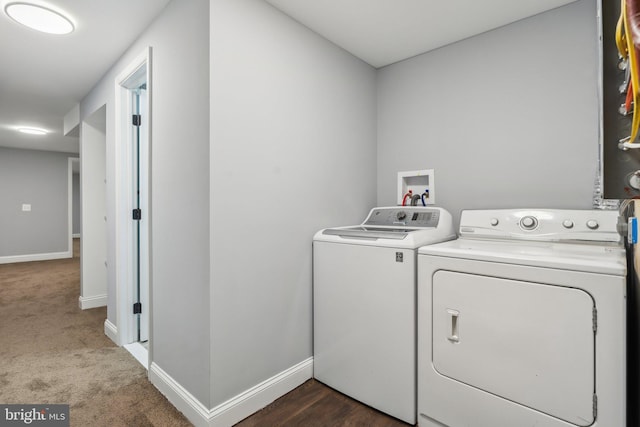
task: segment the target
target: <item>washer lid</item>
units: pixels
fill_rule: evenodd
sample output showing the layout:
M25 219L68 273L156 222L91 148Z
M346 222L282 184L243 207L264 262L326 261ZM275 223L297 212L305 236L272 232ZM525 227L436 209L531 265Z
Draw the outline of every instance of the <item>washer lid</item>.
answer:
M393 229L377 227L353 226L355 227L335 228L322 230L322 234L327 235L334 235L344 237L350 237L370 239L376 239L380 238L400 240L405 239L409 232L417 231L414 229Z
M416 249L422 246L454 239L456 235L451 214L442 208L409 206L399 207L374 207L360 226L334 227L322 230L315 234L314 241L324 241L337 243L399 248L408 249Z
M358 226L351 226L347 227L339 227L321 230L315 234L314 241L318 241L369 246L389 247L415 250L422 246L454 239L456 237L453 227L420 228L416 229L406 228L389 228Z
M601 245L522 241L497 241L460 238L456 240L423 247L419 249L419 254L485 261L587 272L626 276L626 258L624 249L618 245Z

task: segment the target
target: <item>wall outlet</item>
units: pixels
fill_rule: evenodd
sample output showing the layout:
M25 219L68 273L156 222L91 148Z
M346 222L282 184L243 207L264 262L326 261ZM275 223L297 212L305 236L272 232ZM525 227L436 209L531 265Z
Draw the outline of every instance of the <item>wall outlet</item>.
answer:
M31 210L31 204L22 204L22 211L25 212L30 212Z

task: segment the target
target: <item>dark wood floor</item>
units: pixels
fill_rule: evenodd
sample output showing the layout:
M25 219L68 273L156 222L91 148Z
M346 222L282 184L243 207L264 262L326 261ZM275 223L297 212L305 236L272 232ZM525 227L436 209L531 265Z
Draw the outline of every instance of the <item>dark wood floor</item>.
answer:
M405 427L409 425L360 403L312 379L236 425L236 427L265 427L288 426L323 427Z

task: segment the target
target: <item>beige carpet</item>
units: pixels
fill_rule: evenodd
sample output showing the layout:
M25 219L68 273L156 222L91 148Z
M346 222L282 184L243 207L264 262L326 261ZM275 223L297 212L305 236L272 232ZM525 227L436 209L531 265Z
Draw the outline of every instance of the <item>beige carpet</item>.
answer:
M70 404L70 426L191 426L185 417L175 409L147 379L147 372L126 350L118 347L104 335L105 307L81 311L78 306L79 290L79 257L73 259L0 265L0 404Z

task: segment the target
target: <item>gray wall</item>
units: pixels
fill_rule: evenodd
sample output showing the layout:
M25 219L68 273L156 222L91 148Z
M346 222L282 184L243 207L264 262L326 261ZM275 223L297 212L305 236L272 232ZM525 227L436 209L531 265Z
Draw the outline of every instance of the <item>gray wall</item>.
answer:
M68 157L78 157L74 154L6 148L0 148L0 257L56 253L69 251L68 200ZM31 204L31 212L22 212L22 204Z
M311 356L311 238L314 232L325 226L359 222L375 201L375 70L258 0L211 1L211 17L207 0L174 1L81 103L81 119L107 103L107 218L115 217L113 128L114 122L113 79L146 45L152 45L152 297L153 301L152 360L206 406L212 407ZM109 319L115 320L115 227L109 220ZM249 246L258 257L247 258ZM209 71L209 39L211 43L211 75ZM359 190L348 192L344 182Z
M396 171L436 168L437 202L457 215L460 209L472 207L528 206L589 207L596 165L597 137L595 1L585 0L376 71L259 0L174 0L80 105L82 118L107 103L107 216L115 217L113 127L114 78L145 46L153 46L152 85L152 297L153 301L152 360L206 406L211 408L311 356L311 238L322 227L359 222L374 204L384 204L395 204ZM109 225L109 295L114 295L115 228Z
M152 46L151 143L151 204L152 300L153 308L151 352L152 360L206 406L209 402L209 121L209 0L178 0L171 3L85 98L81 104L81 120L106 103L108 254L108 317L115 325L115 279L118 255L115 250L115 225L113 220L119 213L115 211L114 84L116 76L148 46Z
M261 0L212 0L211 5L211 183L212 373L212 405L217 404L312 356L311 243L314 232L323 227L359 223L375 202L375 70L292 20Z
M571 208L590 208L597 163L598 135L596 4L594 0L583 0L381 69L378 75L378 205L396 204L396 175L399 171L435 168L436 203L452 212L457 219L462 208L540 207Z

